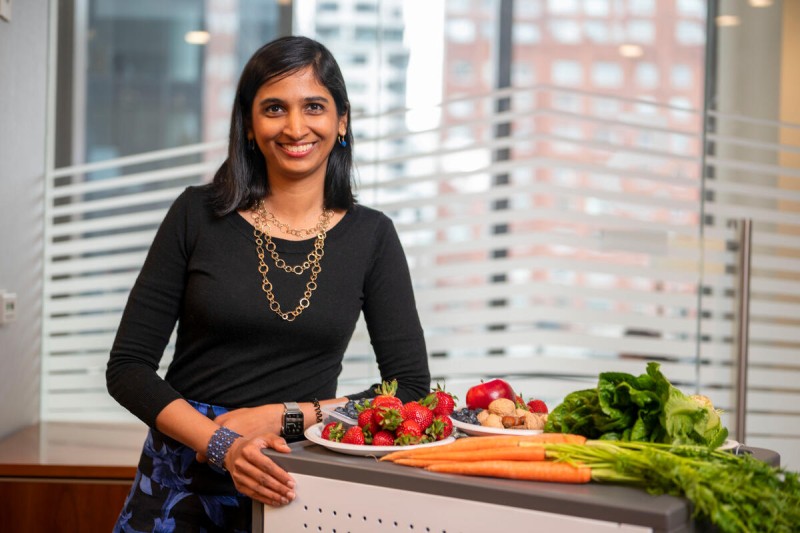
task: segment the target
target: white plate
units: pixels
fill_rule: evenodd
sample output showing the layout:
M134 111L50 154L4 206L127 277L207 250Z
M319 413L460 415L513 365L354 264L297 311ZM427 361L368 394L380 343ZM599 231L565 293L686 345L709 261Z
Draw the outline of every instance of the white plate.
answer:
M717 448L717 450L721 451L728 450L732 450L737 448L742 445L738 442L734 440L728 439L724 442L724 443Z
M511 429L502 428L486 427L479 425L465 423L451 417L453 426L462 432L472 436L514 435L533 435L543 433L543 430Z
M323 439L321 435L322 428L324 427L323 423L317 423L306 430L305 435L308 440L334 451L341 453L360 456L379 457L395 451L428 447L433 447L449 443L455 440L452 436L442 440L430 443L404 446L380 446L347 444Z

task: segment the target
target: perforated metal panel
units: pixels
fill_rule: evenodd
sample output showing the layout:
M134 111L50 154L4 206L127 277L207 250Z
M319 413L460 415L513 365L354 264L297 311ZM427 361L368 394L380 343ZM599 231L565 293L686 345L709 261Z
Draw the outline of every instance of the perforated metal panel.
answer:
M289 505L279 508L264 507L262 528L254 527L254 531L269 533L291 533L298 532L353 533L407 532L422 533L486 533L502 529L519 532L534 531L566 533L637 533L652 532L650 528L573 517L544 512L428 494L315 477L306 475L292 474L297 482L297 499Z

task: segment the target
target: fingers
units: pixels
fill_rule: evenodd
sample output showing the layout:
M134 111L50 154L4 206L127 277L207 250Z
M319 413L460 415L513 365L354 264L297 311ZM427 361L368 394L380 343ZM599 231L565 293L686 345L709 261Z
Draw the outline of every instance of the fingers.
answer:
M290 475L262 453L261 449L269 447L288 452L290 450L283 439L274 435L266 435L252 440L238 439L229 451L228 467L238 491L256 500L272 506L278 506L287 504L293 500L296 495L294 491L295 481Z

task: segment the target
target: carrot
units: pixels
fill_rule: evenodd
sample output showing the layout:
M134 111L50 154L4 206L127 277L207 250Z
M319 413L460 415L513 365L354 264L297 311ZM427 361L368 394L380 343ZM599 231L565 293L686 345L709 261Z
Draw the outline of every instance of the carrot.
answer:
M519 442L531 440L534 441L542 437L542 434L526 436L498 436L476 437L462 438L450 443L434 448L437 450L465 451L469 450L488 449L504 446L516 446ZM401 457L410 457L420 453L433 451L433 448L418 448L389 453L380 458L380 460L392 461Z
M543 433L534 436L539 438L534 441L522 441L519 446L526 446L544 443L584 444L587 440L586 436L566 433Z
M544 433L526 436L494 436L462 438L451 443L433 448L422 448L399 451L390 453L380 458L381 461L394 461L400 458L416 457L420 454L447 453L456 451L487 450L503 447L528 446L535 446L542 443L560 443L583 444L587 438L582 436L558 433Z
M445 459L407 458L401 458L394 461L394 463L400 465L404 466L419 467L426 467L430 465L435 464L449 463L453 462Z
M536 447L531 446L525 447L514 446L497 448L485 450L454 451L447 453L416 454L412 457L396 459L394 463L409 466L419 466L423 467L429 464L435 464L443 462L464 462L497 460L518 461L544 461L546 457L544 445Z
M568 463L545 461L508 461L499 460L495 461L453 462L427 465L426 470L434 472L458 474L462 475L491 477L548 482L571 483L588 483L591 479L591 468L587 466L576 466Z
M535 461L540 461L545 460L545 449L543 445L522 447L518 446L507 446L483 450L452 451L448 450L444 450L440 451L433 449L428 453L422 453L416 454L409 458L417 460L477 461L500 460Z

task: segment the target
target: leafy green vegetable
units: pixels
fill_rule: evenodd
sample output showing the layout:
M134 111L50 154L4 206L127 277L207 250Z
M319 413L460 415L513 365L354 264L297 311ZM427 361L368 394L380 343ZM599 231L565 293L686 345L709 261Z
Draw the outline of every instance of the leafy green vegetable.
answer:
M580 434L591 439L686 444L696 444L715 448L724 442L728 434L717 413L707 398L687 396L671 384L661 372L659 363L649 362L646 373L639 376L618 372L606 372L599 375L597 387L570 393L548 416L544 431Z
M579 462L591 467L593 481L625 484L643 487L652 494L667 494L689 498L693 504L695 518L714 523L722 533L756 532L763 533L785 533L796 532L800 523L800 474L773 467L748 455L738 456L728 452L721 452L700 446L683 446L648 443L588 441L585 445L544 444L548 458L573 463Z

